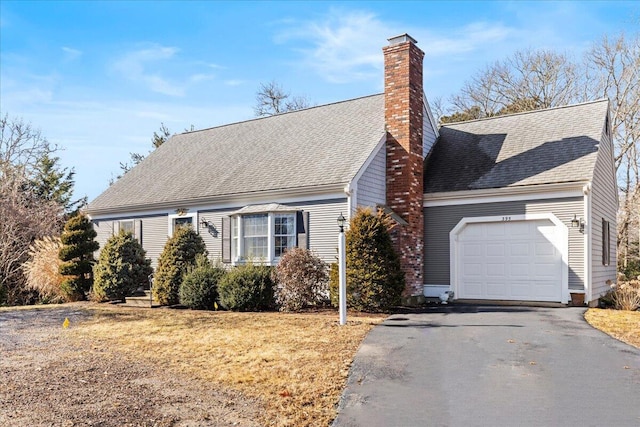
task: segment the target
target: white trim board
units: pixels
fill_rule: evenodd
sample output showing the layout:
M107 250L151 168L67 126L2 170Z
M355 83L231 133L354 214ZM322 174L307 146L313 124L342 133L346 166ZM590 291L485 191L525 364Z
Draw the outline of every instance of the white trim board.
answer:
M238 209L248 205L261 204L263 201L284 204L310 202L320 202L326 200L348 200L344 192L319 194L314 197L305 196L281 198L270 198L269 196L257 197L253 199L244 200L249 203L229 202L224 202L219 204L197 205L182 205L181 207L187 208L189 212L210 211L232 209ZM90 220L105 220L121 218L132 218L148 216L170 215L175 213L176 208L170 207L164 209L136 210L124 210L114 213L89 215Z
M583 191L584 183L571 183L569 184L553 184L532 186L512 187L508 187L497 189L491 189L473 190L424 194L424 198L423 207L429 207L446 206L517 201L551 199L577 197L583 197Z

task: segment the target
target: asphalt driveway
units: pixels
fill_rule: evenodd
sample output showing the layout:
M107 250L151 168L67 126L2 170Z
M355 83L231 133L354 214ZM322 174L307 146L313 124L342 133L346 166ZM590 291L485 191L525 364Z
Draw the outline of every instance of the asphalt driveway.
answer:
M334 426L596 426L640 426L640 350L620 342L591 327L583 320L583 308L539 308L472 306L450 306L428 310L424 313L396 314L372 330L363 343L356 356Z

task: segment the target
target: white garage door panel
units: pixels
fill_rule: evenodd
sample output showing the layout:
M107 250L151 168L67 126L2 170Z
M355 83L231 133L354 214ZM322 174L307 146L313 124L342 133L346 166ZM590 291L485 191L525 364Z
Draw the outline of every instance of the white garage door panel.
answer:
M469 223L459 234L458 244L460 249L455 263L459 280L459 299L487 299L549 301L562 301L562 255L556 246L558 229L549 219L532 220L477 223Z

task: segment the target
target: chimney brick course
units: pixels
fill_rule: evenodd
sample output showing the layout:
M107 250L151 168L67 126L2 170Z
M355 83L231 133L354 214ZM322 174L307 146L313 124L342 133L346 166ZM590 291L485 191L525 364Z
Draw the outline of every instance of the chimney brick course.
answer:
M395 248L400 258L406 281L405 296L422 295L423 283L423 249L424 231L423 208L423 63L424 54L416 45L414 39L406 35L390 38L391 44L383 48L385 68L385 120L387 129L387 170L386 189L387 205L409 224L394 228L392 235Z

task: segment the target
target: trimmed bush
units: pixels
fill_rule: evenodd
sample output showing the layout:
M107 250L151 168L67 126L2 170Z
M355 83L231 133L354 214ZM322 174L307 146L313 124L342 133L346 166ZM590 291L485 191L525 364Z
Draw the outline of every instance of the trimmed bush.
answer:
M309 250L301 248L291 248L283 255L274 271L274 279L276 284L275 295L275 300L281 311L298 311L307 306L319 305L328 298L328 265Z
M100 254L98 262L94 268L94 282L92 294L92 298L97 301L116 300L124 300L126 296L130 295L139 287L147 284L149 275L153 273L149 259L145 258L146 253L139 243L130 232L121 231L118 235L110 236Z
M180 303L192 309L205 310L212 310L216 307L214 305L218 300L218 284L227 271L220 267L212 266L203 255L198 262L196 267L186 274L179 290L179 295Z
M390 216L379 211L374 215L370 208L363 209L359 208L351 219L349 228L346 232L346 246L347 306L360 311L382 311L400 303L402 293L405 287L404 273L402 272L399 259L393 248L389 232L393 225L393 221ZM338 300L338 276L336 267L335 274L332 270L330 288L332 295L332 302Z
M267 266L255 265L250 262L244 265L236 267L227 273L220 281L218 285L218 289L222 306L229 310L238 311L261 311L270 310L275 308L274 297L274 286L272 278L272 267Z
M153 297L160 305L174 305L179 303L179 289L185 275L190 269L196 265L196 259L198 255L202 255L207 253L205 243L199 234L190 226L183 226L177 228L174 232L173 236L167 241L158 261L153 288Z
M95 261L93 256L93 252L99 249L99 244L94 240L97 234L87 216L81 213L78 213L67 221L64 227L61 237L62 246L59 252L59 257L63 262L60 266L59 270L62 275L67 276L61 286L68 300L82 300L86 298L86 293L90 290L93 283L93 279L92 272Z
M29 250L30 259L22 265L26 278L26 284L29 289L35 290L38 294L41 302L46 303L57 303L66 301L66 296L61 286L66 278L59 272L59 268L62 263L58 256L62 245L60 238L47 237L40 240L36 240L31 246Z

